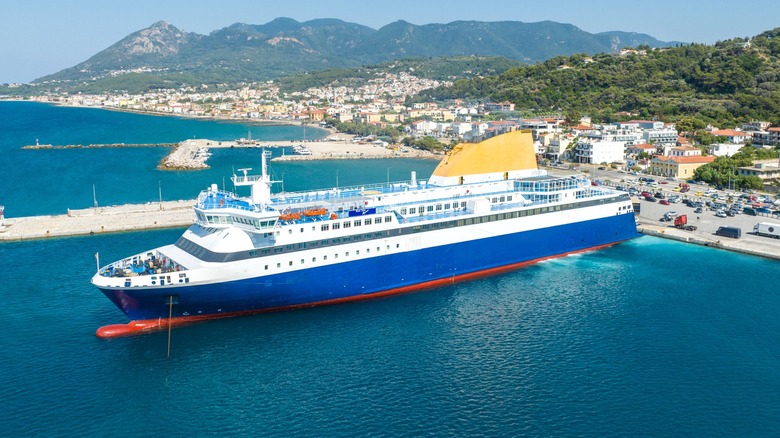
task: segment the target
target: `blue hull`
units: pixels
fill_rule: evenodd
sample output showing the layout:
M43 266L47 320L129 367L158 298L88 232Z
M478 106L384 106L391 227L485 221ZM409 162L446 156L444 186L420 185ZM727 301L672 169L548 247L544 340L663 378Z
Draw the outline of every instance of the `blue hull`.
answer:
M121 290L101 288L102 292L132 320L145 320L169 317L168 296L174 295L173 317L219 315L314 305L348 299L369 298L374 294L406 288L423 283L435 284L437 280L447 279L551 257L624 241L638 236L633 214L623 214L596 220L455 244L319 267L288 273L263 276L225 283L164 288L145 288Z

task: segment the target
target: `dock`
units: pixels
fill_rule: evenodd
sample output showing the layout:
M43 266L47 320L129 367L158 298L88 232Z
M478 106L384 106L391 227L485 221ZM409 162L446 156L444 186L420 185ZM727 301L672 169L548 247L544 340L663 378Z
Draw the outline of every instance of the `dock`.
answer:
M634 200L640 204L640 214L638 218L638 231L644 234L709 247L721 249L773 259L780 260L780 240L751 234L754 226L760 222L780 222L779 220L763 216L752 216L744 214L740 214L733 217L722 218L715 216L713 211L706 210L701 213L694 213L694 209L682 204L663 205L643 200ZM688 224L698 227L695 231L686 231L675 228L671 222L661 222L661 218L667 212L672 210L688 216ZM740 228L742 233L741 238L736 239L715 235L716 230L721 226L728 226Z
M192 207L196 200L188 201L170 201L159 203L134 204L74 210L68 210L67 214L57 215L21 217L15 218L4 218L4 229L0 233L0 242L33 240L60 237L98 234L166 228L187 227L194 222L195 217Z

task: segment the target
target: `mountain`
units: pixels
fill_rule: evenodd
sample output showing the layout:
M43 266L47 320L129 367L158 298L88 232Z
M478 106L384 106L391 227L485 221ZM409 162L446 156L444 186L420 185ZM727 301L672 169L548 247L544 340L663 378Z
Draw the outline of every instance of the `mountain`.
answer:
M611 52L626 46L662 47L677 44L659 41L648 35L624 32L588 33L572 25L548 21L533 23L510 21L495 22L457 21L445 24L416 25L403 21L391 23L377 30L366 26L334 19L318 19L301 23L289 18L279 18L262 25L237 23L206 35L185 32L163 21L130 35L78 65L38 79L32 83L39 84L54 81L74 84L105 80L126 75L140 75L157 78L149 83L180 85L187 84L261 81L309 71L360 66L403 58L472 55L504 57L526 63L536 63L556 56L580 53L589 54Z

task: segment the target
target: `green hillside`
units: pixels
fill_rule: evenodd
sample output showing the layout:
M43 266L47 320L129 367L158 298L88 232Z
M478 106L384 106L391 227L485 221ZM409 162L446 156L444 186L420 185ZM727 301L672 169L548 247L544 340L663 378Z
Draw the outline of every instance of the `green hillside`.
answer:
M594 121L605 122L628 118L655 118L672 121L692 116L703 122L725 126L752 120L765 120L780 126L780 28L763 33L749 40L736 38L711 45L694 44L663 49L651 49L645 46L638 53L623 55L601 54L593 56L583 55L557 57L535 65L512 68L498 76L457 80L453 85L424 92L419 99L440 99L463 98L486 101L509 101L515 103L518 110L539 113L561 112L573 119L582 114L590 115Z

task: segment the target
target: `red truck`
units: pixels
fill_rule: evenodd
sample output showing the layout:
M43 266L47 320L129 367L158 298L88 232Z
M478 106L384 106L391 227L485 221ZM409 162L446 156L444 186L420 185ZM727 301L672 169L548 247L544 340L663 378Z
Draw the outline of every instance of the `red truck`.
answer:
M674 220L674 226L679 229L689 231L694 231L698 228L696 226L687 224L687 215L678 215Z

